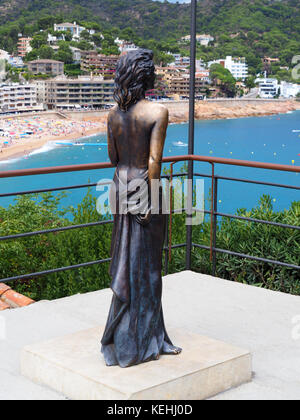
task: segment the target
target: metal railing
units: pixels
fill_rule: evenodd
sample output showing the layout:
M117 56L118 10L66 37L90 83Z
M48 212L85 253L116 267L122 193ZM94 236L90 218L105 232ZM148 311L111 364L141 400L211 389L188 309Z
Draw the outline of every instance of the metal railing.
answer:
M192 268L188 265L191 260L192 249L201 249L209 251L212 264L212 275L216 275L217 258L217 254L220 253L280 266L292 269L300 270L300 266L284 262L236 252L232 250L222 249L217 247L217 226L219 217L241 220L249 222L269 225L287 229L300 230L300 226L289 225L272 221L257 219L231 214L223 213L218 211L218 185L220 180L234 182L239 182L297 190L300 190L300 186L273 183L248 179L234 178L215 175L215 166L218 164L292 172L300 173L300 166L294 166L212 157L192 155L183 155L163 158L163 163L171 163L171 174L163 177L168 178L187 176L189 174L177 173L173 174L173 164L180 162L206 162L211 164L212 170L211 174L205 174L193 172L193 177L205 177L211 179L211 195L210 210L205 210L204 213L210 216L210 246L193 243L191 234L187 236L188 241L180 244L171 244L170 237L171 230L166 229L166 239L164 267L165 274L167 274L169 262L168 255L168 251L180 248L186 248L186 253L190 253L187 259L186 269ZM54 167L7 171L0 172L0 178L6 178L53 174L81 171L106 169L114 167L109 163L99 163L95 164L90 164ZM0 237L0 242L13 240L42 235L67 231L77 229L81 229L106 225L114 222L111 220L103 220L90 223L60 227L53 229L22 233ZM39 272L25 274L21 274L17 276L0 279L2 283L39 277L68 270L72 270L109 262L111 258L106 258L70 266L55 268ZM100 183L90 183L60 187L0 194L0 199L15 196L80 189L95 187ZM166 244L170 241L169 248ZM194 193L190 191L191 196Z

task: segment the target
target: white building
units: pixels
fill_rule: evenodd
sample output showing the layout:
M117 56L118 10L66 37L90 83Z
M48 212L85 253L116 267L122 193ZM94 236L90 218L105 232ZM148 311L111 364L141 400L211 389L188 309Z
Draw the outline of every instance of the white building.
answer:
M71 46L70 48L72 52L73 56L73 60L75 64L80 64L81 60L81 50L78 48Z
M204 34L197 34L196 36L196 40L200 45L204 46L208 46L210 42L213 42L215 38L210 35ZM181 38L181 41L186 42L190 42L191 37L189 36L191 35L188 35Z
M196 73L196 78L200 79L201 81L209 84L210 83L211 83L210 77L210 73L209 70L202 70L197 72Z
M0 84L0 111L3 113L9 113L39 110L43 108L38 104L37 97L37 90L35 84L23 84L14 83L10 84Z
M198 59L200 60L196 60L196 70L199 71L206 71L207 69L207 67L205 63L202 59Z
M4 50L0 50L0 59L2 60L6 60L8 61L10 57L9 53L8 52Z
M126 53L130 51L134 51L139 49L139 47L137 46L132 42L124 40L117 38L116 38L114 42L118 45L120 53L121 51L121 55L122 53Z
M183 57L179 54L170 54L173 55L175 62L170 64L172 66L181 67L185 68L190 66L190 57Z
M56 43L58 39L57 37L50 34L48 34L47 39L48 44L54 44Z
M55 24L54 25L54 31L62 31L66 32L68 31L72 33L73 39L79 39L81 32L82 32L87 29L86 28L79 25L75 22L73 23L65 22L67 23ZM90 34L91 35L95 34L95 30L88 30L88 31Z
M126 53L130 51L135 51L139 49L139 47L138 47L133 43L127 42L125 42L119 46L119 49L121 53Z
M13 67L18 68L23 68L24 66L24 62L22 58L23 57L9 56L8 60L7 60L9 64Z
M32 83L36 88L37 98L37 102L40 104L45 104L46 102L46 84L45 80L39 79L35 79L37 80L32 81Z
M231 56L227 56L225 62L225 68L229 70L235 79L239 80L240 79L244 81L248 76L248 66L244 57L242 58L232 58Z
M287 98L295 98L300 91L300 86L299 84L295 84L283 81L282 81L280 85L280 93L282 97Z
M265 78L261 79L256 79L256 83L260 84L259 85L259 96L264 99L271 99L277 96L280 92L280 84L279 84L277 79Z
M243 82L248 76L248 66L244 57L234 58L231 56L227 56L226 59L221 59L210 62L208 64L209 67L214 64L219 64L230 71L234 78L237 80L241 79Z

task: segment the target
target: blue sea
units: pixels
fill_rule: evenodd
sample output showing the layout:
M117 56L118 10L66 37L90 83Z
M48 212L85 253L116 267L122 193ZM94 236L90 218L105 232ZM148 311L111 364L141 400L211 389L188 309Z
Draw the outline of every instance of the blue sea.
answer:
M292 113L267 117L259 117L221 120L197 121L195 127L195 154L236 159L284 164L291 164L300 165L300 132L294 132L300 129L300 111ZM101 162L108 162L107 146L101 145L107 141L105 134L82 139L82 143L92 143L93 146L63 146L48 145L26 157L0 163L0 171L31 168ZM271 195L275 210L282 210L289 207L291 202L300 199L299 191L274 187L261 186L237 182L220 181L218 191L218 211L227 213L234 212L239 208L245 208L250 209L257 205L259 197L263 194ZM92 171L5 179L0 179L1 190L0 194L12 192L40 189L71 186L76 184L95 183L102 179L111 179L113 175L113 170ZM241 178L300 186L300 175L295 173L256 169L222 165L216 165L216 175ZM169 125L164 154L164 156L182 155L187 154L188 124ZM76 206L82 199L87 191L79 189L68 192L67 198L63 199L62 205L66 206L71 205ZM195 172L211 174L211 165L206 163L195 163ZM0 206L7 206L13 202L13 198L0 198ZM208 198L211 182L207 178L205 182L205 193ZM183 164L179 163L175 165L175 172L180 170ZM99 195L93 187L95 195Z

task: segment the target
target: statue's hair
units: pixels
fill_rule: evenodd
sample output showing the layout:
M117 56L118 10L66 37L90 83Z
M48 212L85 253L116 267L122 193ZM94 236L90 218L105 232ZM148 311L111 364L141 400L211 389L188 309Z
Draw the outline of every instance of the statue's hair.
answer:
M116 71L114 98L121 111L126 112L133 105L145 97L145 92L149 89L153 88L155 77L155 68L153 60L153 54L152 50L140 49L139 50L131 51L121 57L118 63Z

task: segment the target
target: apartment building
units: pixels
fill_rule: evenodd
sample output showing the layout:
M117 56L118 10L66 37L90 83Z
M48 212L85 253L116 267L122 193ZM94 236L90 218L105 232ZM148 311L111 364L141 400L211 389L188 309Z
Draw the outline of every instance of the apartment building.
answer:
M174 95L184 96L187 97L189 96L190 80L189 75L183 75L179 77L173 77L171 80L169 84L169 94ZM195 82L195 95L197 95L203 93L207 87L207 83L202 80L202 77L196 77Z
M19 37L17 46L18 52L18 56L24 58L28 52L32 51L32 47L30 45L31 40L32 42L32 38L28 37Z
M156 69L156 74L161 77L161 79L167 83L169 86L169 84L174 77L180 77L181 73L181 72L178 68L174 67L163 67L157 66Z
M33 80L32 83L35 86L36 90L37 98L37 102L40 104L46 104L46 85L45 80L41 79L35 79L37 80Z
M117 63L120 57L116 55L105 56L107 55L100 54L96 51L93 50L89 51L81 51L81 70L87 73L91 73L99 75L109 79L113 78L116 70Z
M68 78L64 76L60 76L53 79L45 80L45 90L43 94L41 85L39 89L39 95L44 95L46 103L50 109L68 109L85 107L87 108L96 109L103 108L103 106L113 103L114 81L112 80L106 80L102 77L95 77L81 76L77 78Z
M224 68L228 69L236 80L240 80L244 81L248 76L248 65L247 65L245 57L242 57L234 58L231 56L227 56L226 59L221 59L213 61L208 64L209 67L214 64L219 64L223 66Z
M5 113L21 112L28 111L40 110L43 108L38 104L37 97L37 92L35 84L23 84L13 83L11 84L0 84L0 112Z
M41 60L36 60L28 62L28 68L29 72L35 75L42 74L44 74L56 76L64 74L64 63L60 61L45 59Z

